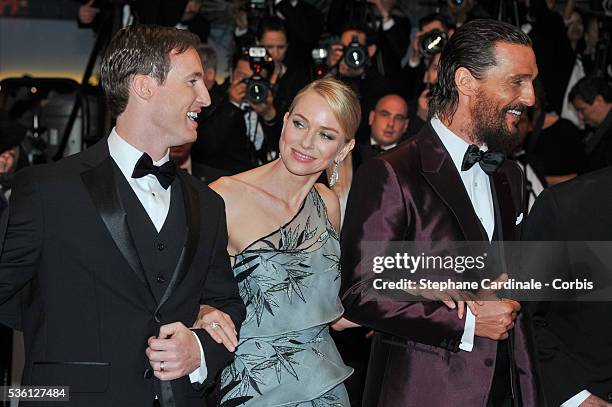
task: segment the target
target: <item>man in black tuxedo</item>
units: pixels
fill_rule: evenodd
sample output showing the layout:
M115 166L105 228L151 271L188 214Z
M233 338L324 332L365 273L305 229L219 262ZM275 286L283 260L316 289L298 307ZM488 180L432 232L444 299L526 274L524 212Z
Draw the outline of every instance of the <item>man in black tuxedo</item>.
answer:
M32 167L18 173L14 182L8 228L0 269L0 306L26 285L22 309L26 356L23 385L69 385L71 406L203 406L202 391L233 356L206 333L231 331L231 320L238 330L245 313L226 253L227 236L223 200L203 184L169 164L169 147L195 141L197 113L211 101L202 79L202 66L195 50L198 40L194 34L172 28L137 26L120 30L109 45L101 67L102 84L117 124L108 137L84 152L50 165ZM216 307L230 316L201 329L189 329L196 319L201 303Z
M575 407L579 406L612 406L612 377L609 370L612 365L612 338L609 321L612 310L612 302L556 301L530 303L528 309L532 314L542 388L549 406ZM604 168L542 191L532 208L523 231L523 239L527 241L581 242L596 241L608 242L612 240L612 217L606 208L612 207L612 168ZM546 265L563 273L557 277L572 281L585 266L560 252L548 257L540 251L538 257L546 257ZM603 282L598 278L593 281L596 286Z

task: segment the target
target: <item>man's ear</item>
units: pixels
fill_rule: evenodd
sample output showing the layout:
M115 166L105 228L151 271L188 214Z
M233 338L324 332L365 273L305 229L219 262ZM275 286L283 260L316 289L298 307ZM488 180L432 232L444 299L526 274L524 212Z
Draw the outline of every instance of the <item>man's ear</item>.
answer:
M368 121L368 125L371 126L374 120L375 115L375 111L373 110L371 110L369 114Z
M377 51L377 47L376 44L373 44L369 46L368 45L367 49L369 57L372 58L376 52Z
M138 98L146 100L150 99L153 95L157 84L154 78L147 75L135 74L133 79L131 83L131 90Z
M455 72L454 78L456 87L459 93L468 96L475 96L477 89L477 81L475 77L471 74L469 70L463 67L459 67Z
M402 132L400 133L404 134L406 131L408 127L410 122L410 118L406 118L404 125L402 129Z

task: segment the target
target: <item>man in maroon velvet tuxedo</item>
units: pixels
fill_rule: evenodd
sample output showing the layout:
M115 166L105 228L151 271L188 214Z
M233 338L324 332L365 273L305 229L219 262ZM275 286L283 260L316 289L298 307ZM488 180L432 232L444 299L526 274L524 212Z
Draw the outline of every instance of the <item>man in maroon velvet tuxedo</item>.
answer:
M457 30L441 55L438 83L431 93L430 110L432 118L419 134L396 148L365 163L357 174L349 197L342 236L342 298L348 319L376 330L372 349L363 405L368 407L453 406L537 406L538 399L526 325L517 302L506 298L474 305L475 313L467 312L464 319L440 302L384 302L368 301L365 292L371 288L371 276L362 274L361 264L366 258L360 243L371 241L496 241L518 239L524 208L524 187L522 174L516 163L502 159L518 142L517 124L527 107L534 104L533 81L537 75L537 67L529 38L513 26L492 20L474 20Z

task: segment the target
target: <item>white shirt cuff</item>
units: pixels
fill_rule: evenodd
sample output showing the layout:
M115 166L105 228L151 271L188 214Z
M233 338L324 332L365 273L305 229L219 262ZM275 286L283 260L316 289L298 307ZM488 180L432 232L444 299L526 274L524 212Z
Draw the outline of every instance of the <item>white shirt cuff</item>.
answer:
M577 407L588 398L591 394L588 390L582 390L582 391L563 403L560 407Z
M475 333L475 326L476 320L474 315L468 307L465 314L466 319L464 328L464 332L462 336L461 341L459 348L464 351L471 352L473 348L474 337Z
M192 332L196 338L200 351L200 360L201 362L200 367L195 370L189 374L189 378L191 383L197 383L201 384L206 380L208 372L207 369L204 352L199 338L196 333L192 331Z
M390 29L394 26L394 22L395 23L393 18L389 18L388 20L384 21L383 20L382 27L383 31L386 31Z

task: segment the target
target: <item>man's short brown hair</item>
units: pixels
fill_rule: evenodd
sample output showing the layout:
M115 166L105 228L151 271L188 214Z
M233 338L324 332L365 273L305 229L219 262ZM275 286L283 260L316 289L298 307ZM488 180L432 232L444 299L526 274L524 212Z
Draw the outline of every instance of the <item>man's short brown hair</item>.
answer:
M191 48L196 48L199 43L199 39L196 35L184 30L174 28L148 25L137 25L123 28L115 34L106 51L101 64L101 81L111 113L115 117L121 114L127 106L129 94L129 84L135 74L149 75L156 79L158 83L163 84L170 69L170 53L180 54Z

